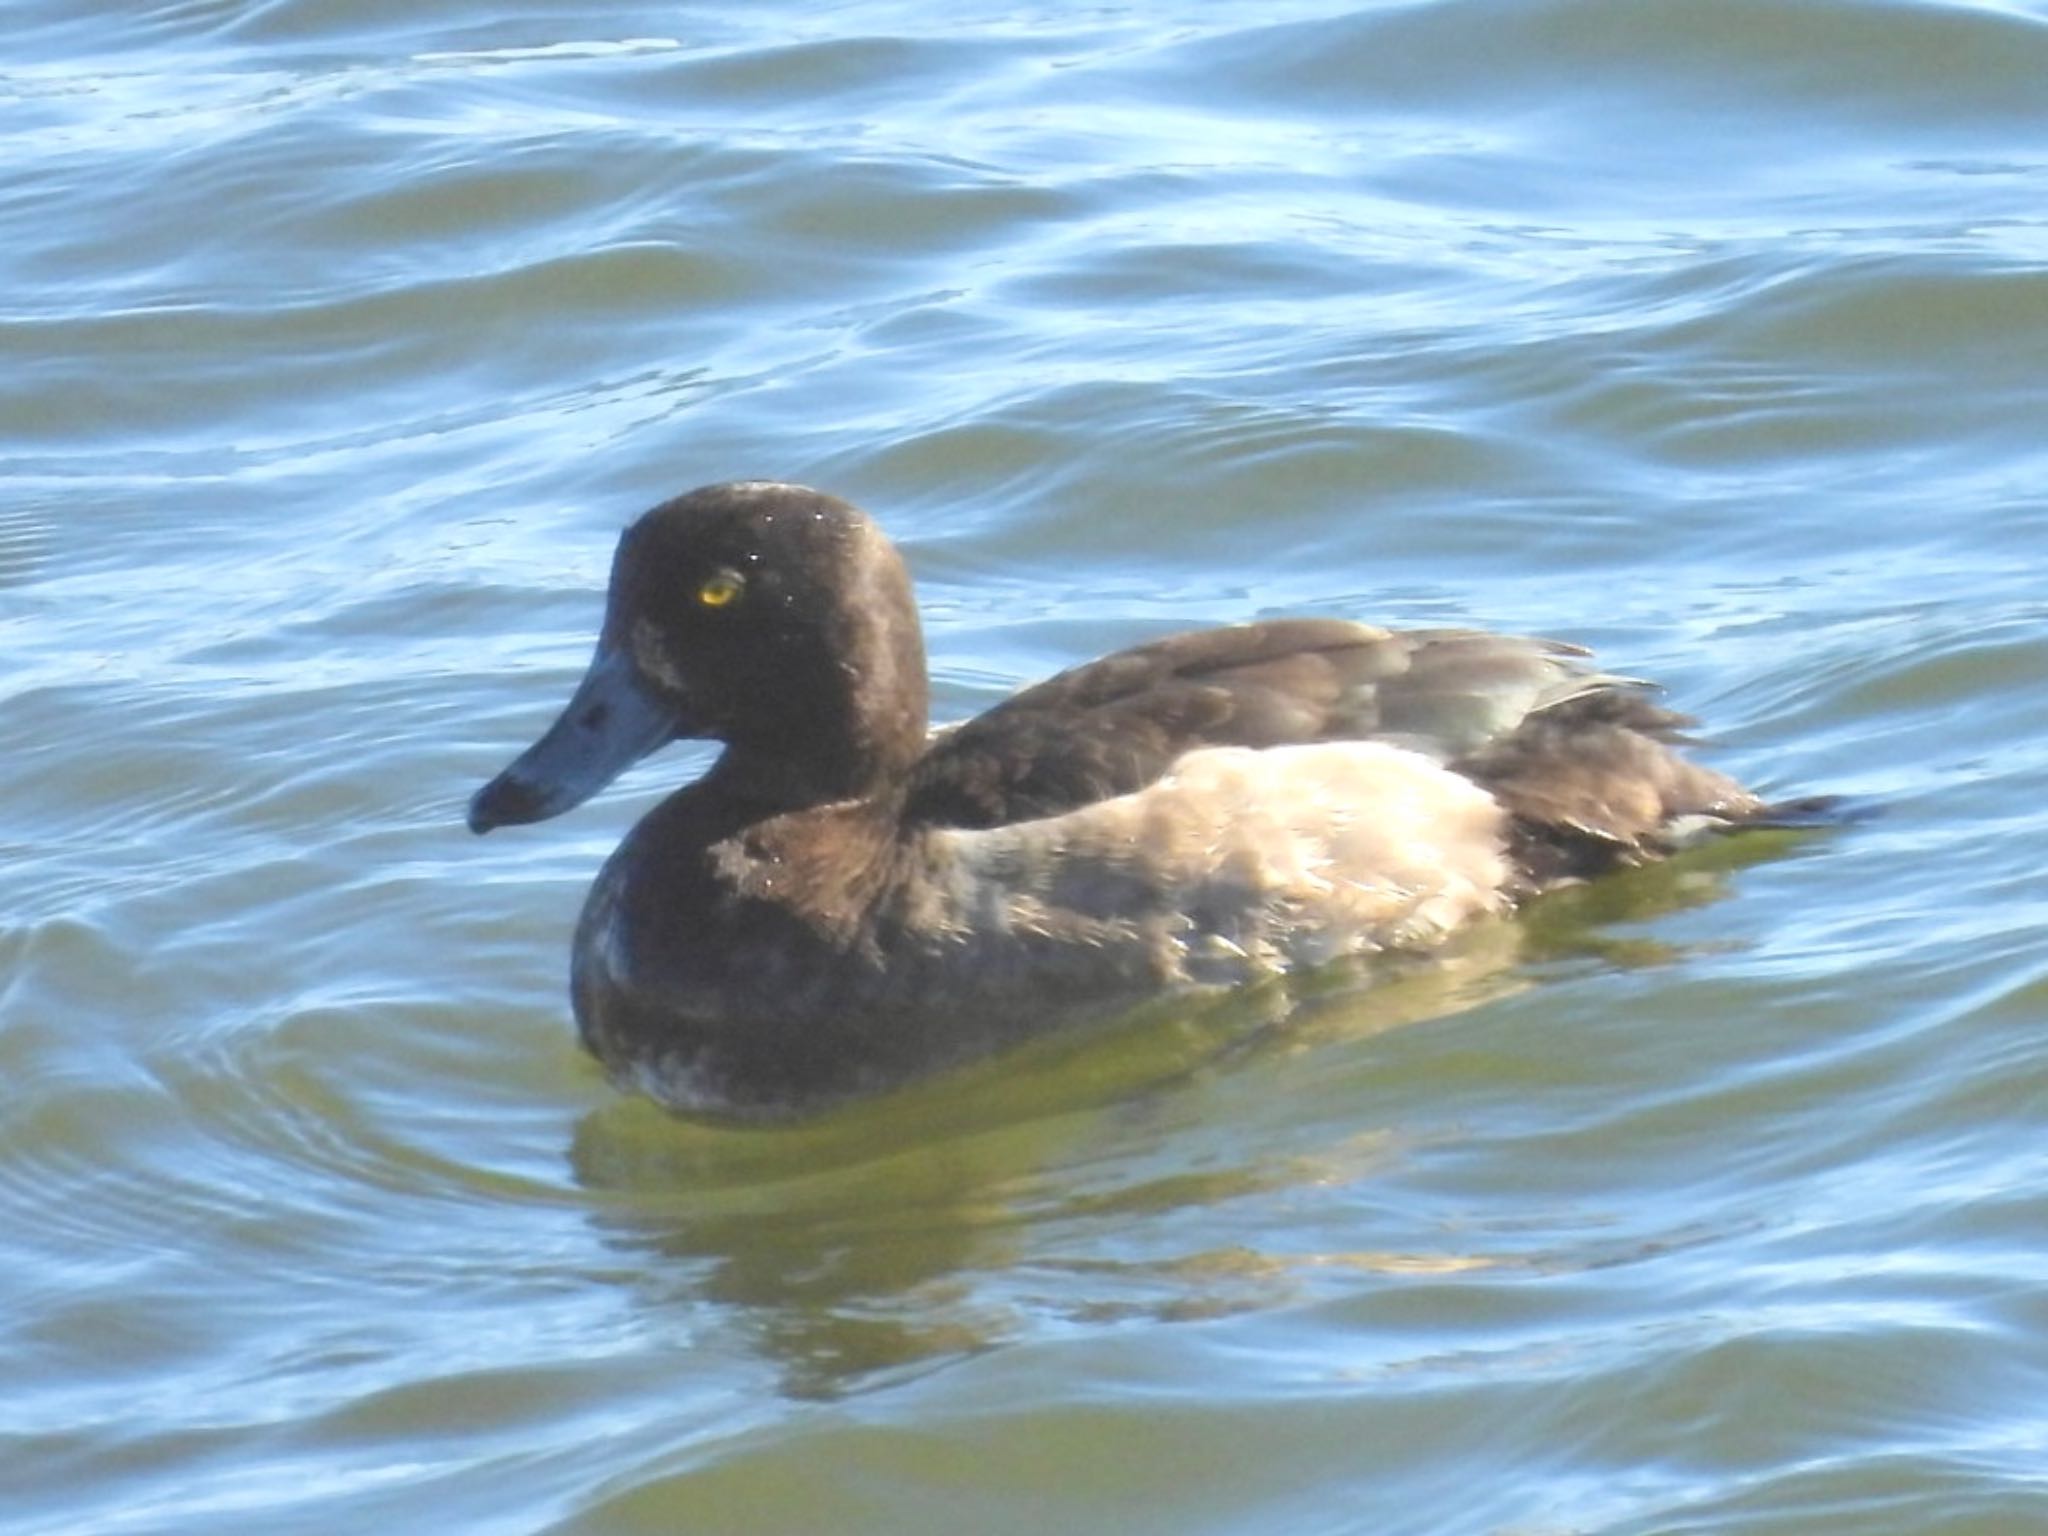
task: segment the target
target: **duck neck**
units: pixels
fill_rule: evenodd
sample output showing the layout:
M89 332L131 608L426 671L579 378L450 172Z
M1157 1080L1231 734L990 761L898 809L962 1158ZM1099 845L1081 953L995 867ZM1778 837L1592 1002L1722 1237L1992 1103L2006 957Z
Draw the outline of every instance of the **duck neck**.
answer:
M715 771L723 791L778 811L846 801L871 801L886 808L898 805L926 745L928 686L921 636L914 624L884 622L869 613L853 613L838 634L825 634L818 667L804 673L818 684L784 701L786 708L758 716L750 730L732 735Z

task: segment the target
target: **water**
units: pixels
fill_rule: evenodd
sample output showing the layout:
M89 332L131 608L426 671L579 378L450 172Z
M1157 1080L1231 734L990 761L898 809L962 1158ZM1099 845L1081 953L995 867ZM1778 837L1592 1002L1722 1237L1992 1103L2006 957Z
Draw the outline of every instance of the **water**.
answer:
M0 777L0 1529L40 1533L1024 1531L1993 1536L2048 1528L2045 770L2048 766L2048 467L2039 409L2048 322L2048 21L2038 5L1799 0L1448 0L1357 6L682 5L15 0L1 72L1 636L8 671ZM1882 815L1837 834L1723 851L1556 900L1367 995L1331 994L1277 1027L1258 996L1067 1044L788 1135L693 1129L611 1094L573 1045L563 989L568 925L603 852L702 756L677 748L571 819L477 844L459 825L463 798L549 718L584 661L616 527L653 500L711 478L800 478L862 501L903 541L922 585L943 719L1105 648L1186 625L1288 611L1491 625L1585 641L1703 717L1713 759L1772 790L1864 796Z

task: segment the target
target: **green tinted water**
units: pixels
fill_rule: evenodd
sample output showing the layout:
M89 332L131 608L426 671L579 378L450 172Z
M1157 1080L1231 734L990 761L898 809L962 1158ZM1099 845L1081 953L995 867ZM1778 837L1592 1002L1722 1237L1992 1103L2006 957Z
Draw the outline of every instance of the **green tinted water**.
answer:
M2041 359L2048 356L2048 27L2029 5L1597 3L1103 7L131 4L90 14L30 0L2 61L0 633L9 661L0 774L0 1527L12 1532L1019 1531L2003 1535L2047 1527L2043 781L2048 731ZM1164 1014L782 1136L701 1130L614 1097L574 1048L563 989L568 927L595 866L640 811L704 760L677 748L574 818L481 845L460 829L463 798L546 720L585 658L617 526L695 482L798 477L861 500L904 542L923 589L943 719L1103 649L1183 626L1289 611L1511 628L1587 642L1702 716L1714 760L1773 790L1864 795L1883 813L1840 834L1709 855L1560 898L1374 990Z

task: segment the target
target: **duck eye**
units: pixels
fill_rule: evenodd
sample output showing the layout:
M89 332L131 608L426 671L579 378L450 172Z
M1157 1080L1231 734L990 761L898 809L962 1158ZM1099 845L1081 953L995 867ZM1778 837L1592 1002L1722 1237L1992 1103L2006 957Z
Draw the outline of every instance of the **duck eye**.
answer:
M696 600L703 607L716 609L730 605L742 595L745 584L744 579L738 572L722 570L705 579L696 591Z

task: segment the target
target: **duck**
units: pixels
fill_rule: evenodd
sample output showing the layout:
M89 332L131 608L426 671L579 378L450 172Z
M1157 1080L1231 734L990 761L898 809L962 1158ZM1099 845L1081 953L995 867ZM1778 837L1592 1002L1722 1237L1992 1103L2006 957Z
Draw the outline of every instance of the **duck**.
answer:
M672 740L721 742L710 768L647 811L599 870L573 935L570 994L580 1038L615 1084L692 1119L757 1125L800 1120L1182 992L1216 991L1380 953L1423 951L1546 890L1666 856L1703 835L1771 822L1778 807L1685 753L1687 718L1661 706L1650 683L1602 671L1580 645L1462 628L1389 629L1337 617L1275 618L1173 634L1083 663L934 733L921 624L905 560L874 520L847 500L796 484L751 479L704 486L653 507L619 536L593 660L554 724L469 801L467 823L477 833L562 815Z

